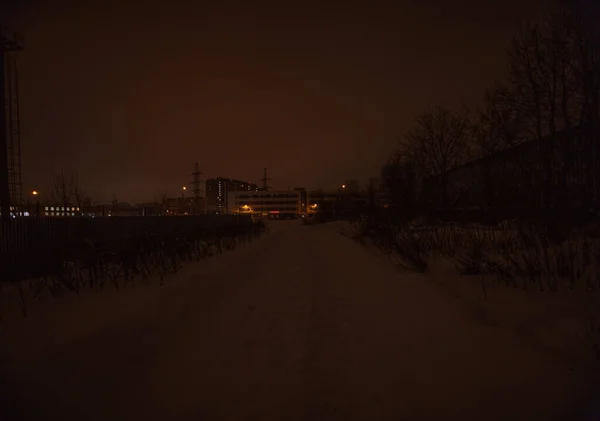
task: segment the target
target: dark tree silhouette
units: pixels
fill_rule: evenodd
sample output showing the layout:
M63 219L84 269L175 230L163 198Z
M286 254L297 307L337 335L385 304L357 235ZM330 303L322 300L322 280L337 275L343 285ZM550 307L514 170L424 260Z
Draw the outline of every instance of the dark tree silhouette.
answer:
M53 176L52 193L51 193L53 200L58 201L62 206L67 207L71 205L75 191L75 179L73 174L63 169L59 173L55 173Z
M526 140L525 135L526 120L516 107L514 107L511 98L511 92L507 86L499 83L492 89L485 90L483 106L476 114L473 130L473 139L475 143L475 156L478 158L496 153L500 151L514 146Z
M446 175L447 171L464 162L468 155L470 131L469 117L467 113L457 113L438 106L421 114L417 119L413 128L406 134L401 142L401 150L410 156L420 176L424 178L437 176L437 187L440 191L443 204L447 205L449 201Z
M51 194L52 198L66 208L75 205L82 211L85 206L90 206L92 202L91 197L85 193L84 189L81 188L79 180L79 175L78 171L71 171L63 169L58 173L53 174L52 192Z
M413 214L418 206L419 189L420 187L416 164L408 154L397 151L390 156L388 160L381 168L381 182L388 194L393 209L395 209L408 216Z

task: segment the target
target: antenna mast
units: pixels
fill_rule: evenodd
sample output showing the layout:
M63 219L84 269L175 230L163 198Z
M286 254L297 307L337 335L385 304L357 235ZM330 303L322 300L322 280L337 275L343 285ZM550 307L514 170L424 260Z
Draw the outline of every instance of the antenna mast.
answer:
M263 189L264 191L268 191L270 187L268 184L269 181L271 181L271 179L267 177L267 168L264 168L264 174L262 179L261 180L263 184Z
M194 165L194 171L191 175L193 178L192 184L193 186L194 208L194 213L198 213L199 209L200 200L202 196L200 195L205 191L201 187L201 180L200 176L204 175L199 169L199 164L196 162Z

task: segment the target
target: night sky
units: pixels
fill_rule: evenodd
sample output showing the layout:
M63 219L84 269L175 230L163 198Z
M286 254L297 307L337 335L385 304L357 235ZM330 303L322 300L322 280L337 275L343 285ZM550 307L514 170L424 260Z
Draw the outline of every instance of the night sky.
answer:
M207 177L223 176L258 182L264 167L268 167L273 187L336 187L349 178L363 180L376 173L397 140L419 112L431 105L476 105L485 89L504 74L505 52L519 20L538 17L552 0L424 1L353 2L354 6L324 6L324 2L193 2L163 1L155 6L132 6L118 0L68 2L11 0L12 7L5 2L2 16L25 40L25 49L20 56L23 177L25 192L35 188L47 193L52 172L63 167L80 171L80 184L97 201L110 201L114 192L120 201L152 200L156 192L166 189L177 196L181 185L189 182L195 160Z

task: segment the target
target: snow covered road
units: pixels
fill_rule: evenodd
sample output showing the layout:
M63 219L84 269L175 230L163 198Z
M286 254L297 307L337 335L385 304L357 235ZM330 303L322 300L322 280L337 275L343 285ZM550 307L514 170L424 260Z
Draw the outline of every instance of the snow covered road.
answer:
M568 420L587 398L592 372L525 344L509 331L482 323L423 276L397 273L394 268L326 225L304 226L295 221L271 223L271 232L256 242L205 262L190 265L160 288L141 286L130 292L112 293L101 302L89 296L90 304L71 304L61 318L57 307L48 307L27 321L8 320L0 327L3 350L4 402L5 419L50 420L491 420ZM54 322L39 328L51 312ZM135 303L122 299L137 296Z

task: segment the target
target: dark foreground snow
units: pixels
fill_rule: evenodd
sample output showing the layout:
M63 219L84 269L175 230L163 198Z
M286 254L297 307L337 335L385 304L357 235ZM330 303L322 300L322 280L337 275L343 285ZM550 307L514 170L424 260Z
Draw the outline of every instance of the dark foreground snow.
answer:
M53 420L499 420L528 420L583 419L576 414L587 404L595 372L588 366L576 364L532 345L506 329L479 322L462 306L421 275L403 274L327 226L302 226L295 222L277 222L266 237L214 259L188 266L162 286L141 286L118 293L109 291L76 299L71 296L40 302L25 321L8 309L0 329L3 357L0 369L0 419Z

